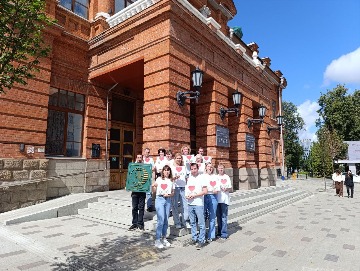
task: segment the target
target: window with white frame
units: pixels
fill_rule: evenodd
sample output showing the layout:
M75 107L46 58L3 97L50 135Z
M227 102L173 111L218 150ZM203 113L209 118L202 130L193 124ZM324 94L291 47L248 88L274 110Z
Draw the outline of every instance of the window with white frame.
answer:
M85 99L84 95L61 89L51 87L50 89L48 107L48 113L46 137L45 154L48 155L64 156L69 157L77 157L81 156L82 150L82 141L83 119L85 104Z

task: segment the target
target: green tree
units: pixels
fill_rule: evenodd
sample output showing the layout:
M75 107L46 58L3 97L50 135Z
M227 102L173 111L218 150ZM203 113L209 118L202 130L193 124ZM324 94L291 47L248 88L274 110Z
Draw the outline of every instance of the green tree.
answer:
M356 90L352 95L347 93L348 89L343 85L339 85L325 94L322 93L318 101L320 108L318 111L320 117L317 121L318 128L325 127L330 131L336 131L341 138L346 141L355 141L360 140L360 112L359 107L360 95L360 91Z
M312 150L312 166L314 170L321 176L330 176L334 171L334 161L337 159L344 159L346 155L347 151L347 144L343 142L341 137L336 130L330 131L326 126L322 126L317 132L318 141Z
M46 26L54 22L48 18L44 12L45 0L10 0L12 1L1 0L0 3L0 93L5 92L5 89L10 89L15 83L26 84L26 79L32 78L37 70L36 65L39 65L39 59L46 56L50 49L44 44L42 36L43 30Z
M284 142L285 162L287 167L294 169L299 168L300 162L302 158L304 151L298 136L298 132L304 128L304 122L297 110L297 107L293 103L284 101L282 105L283 113L283 119L284 135L283 133Z

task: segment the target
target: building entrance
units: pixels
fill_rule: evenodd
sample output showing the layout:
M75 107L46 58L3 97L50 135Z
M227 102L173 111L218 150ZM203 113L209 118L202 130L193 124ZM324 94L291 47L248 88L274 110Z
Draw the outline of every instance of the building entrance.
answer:
M110 190L123 189L125 188L128 166L130 162L134 161L134 141L135 129L132 127L116 126L110 129L110 151L109 155L110 163L110 177L109 188Z

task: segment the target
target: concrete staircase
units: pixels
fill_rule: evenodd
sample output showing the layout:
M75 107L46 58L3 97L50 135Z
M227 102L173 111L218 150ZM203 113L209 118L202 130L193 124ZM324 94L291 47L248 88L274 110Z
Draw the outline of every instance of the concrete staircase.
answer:
M278 186L274 187L269 187L245 191L237 191L231 194L231 199L229 209L228 220L229 228L234 227L260 216L305 198L311 195L309 192L302 191L288 186ZM78 216L83 218L100 222L123 228L127 228L131 226L131 200L130 193L125 191L119 191L119 193L99 198L97 202L88 203L88 208L78 210ZM154 231L156 226L156 212L145 212L144 218L145 226L145 230L150 231ZM169 237L173 238L190 234L189 229L175 229L172 217L169 220Z

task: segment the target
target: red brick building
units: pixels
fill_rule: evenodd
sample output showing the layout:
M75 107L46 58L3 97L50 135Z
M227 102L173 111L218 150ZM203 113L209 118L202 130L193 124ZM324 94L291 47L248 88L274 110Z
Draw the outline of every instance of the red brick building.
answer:
M226 23L238 13L232 0L203 0L48 0L46 12L58 22L45 31L45 39L52 49L50 56L40 62L40 73L25 86L17 86L0 96L0 181L9 182L48 177L47 197L54 197L72 193L124 188L127 164L145 147L149 147L153 156L160 147L178 152L183 144L191 145L193 151L202 146L207 154L213 157L216 164L223 163L233 178L235 188L248 189L275 184L276 170L281 168L282 160L280 130L268 131L267 126L277 127L276 116L281 114L280 103L282 89L287 85L281 73L270 69L270 58L258 58L258 45L254 43L246 45ZM204 73L198 103L187 98L184 106L178 106L176 92L194 90L191 81L191 73L198 66ZM228 113L222 121L219 108L233 108L232 94L237 90L242 94L239 115ZM262 105L268 108L262 124L253 122L249 128L247 119L259 119L258 107Z

